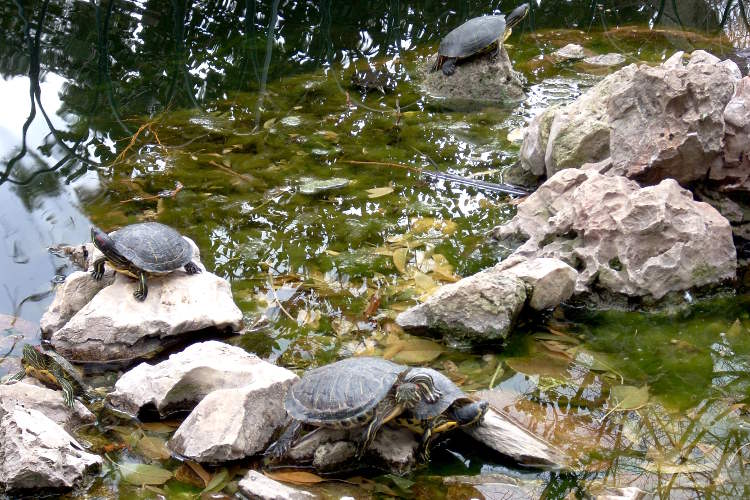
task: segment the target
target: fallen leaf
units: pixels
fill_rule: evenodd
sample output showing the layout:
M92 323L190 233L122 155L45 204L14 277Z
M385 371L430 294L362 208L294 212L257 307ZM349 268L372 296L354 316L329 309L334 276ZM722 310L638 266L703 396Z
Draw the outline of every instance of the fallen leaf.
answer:
M208 483L205 488L201 493L209 493L219 491L223 489L226 485L230 478L229 471L225 468L223 468L215 474Z
M415 272L414 276L415 284L418 290L422 293L427 293L431 292L437 288L438 284L429 276L423 273L419 272Z
M388 195L394 191L394 188L390 186L374 188L372 188L365 191L368 193L368 198L372 199L377 198Z
M158 437L145 436L139 440L136 446L136 450L143 455L148 458L156 460L165 460L171 458L171 452L166 446L166 441Z
M649 397L648 386L638 387L625 385L611 387L610 394L616 403L616 407L612 410L619 410L619 411L639 409L647 404Z
M159 466L144 464L135 464L128 463L118 465L123 480L131 484L140 486L145 485L160 485L165 483L174 476L171 472Z
M380 296L375 292L370 298L368 305L363 314L364 318L369 318L374 315L377 311L379 307L380 303Z
M208 484L211 479L211 475L202 465L197 462L190 460L183 462L200 477L203 482L204 486Z
M163 422L149 422L141 424L141 428L148 431L163 434L169 433L175 430L179 425L173 426Z
M393 252L393 262L398 271L403 274L406 272L406 266L408 250L407 248L399 248Z
M408 364L417 364L426 363L432 361L441 355L446 350L443 346L437 343L427 339L412 338L412 339L398 341L392 344L383 352L383 359L392 359L397 362Z
M202 489L206 486L206 484L201 477L197 475L195 471L190 467L183 462L177 469L174 473L174 477L176 480Z
M315 474L303 471L273 471L275 472L264 471L263 474L270 478L278 481L296 484L315 484L326 481L325 479Z
M272 118L263 123L263 128L265 129L269 129L273 126L276 121L276 118Z

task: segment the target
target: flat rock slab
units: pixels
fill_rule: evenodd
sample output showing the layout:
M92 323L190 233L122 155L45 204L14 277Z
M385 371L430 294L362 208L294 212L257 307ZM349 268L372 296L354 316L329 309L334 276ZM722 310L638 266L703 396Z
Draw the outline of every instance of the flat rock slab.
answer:
M84 424L88 424L96 421L96 417L79 400L74 400L73 408L68 407L63 400L62 392L20 381L0 386L0 413L11 413L17 404L25 408L37 410L46 416L69 432Z
M239 488L242 493L252 500L310 500L318 497L314 494L285 485L270 478L255 470L250 470L239 483Z
M102 463L101 457L85 452L80 444L60 426L37 410L17 405L9 411L0 408L0 486L8 491L51 489L68 489L73 487L82 477L87 470Z
M626 63L626 57L621 54L617 53L608 53L584 58L582 63L594 66L602 66L606 67L617 66Z
M294 375L288 370L275 366L240 348L216 341L207 341L188 346L183 351L173 354L166 360L154 365L142 363L122 375L115 385L114 391L107 396L107 401L115 408L131 415L136 415L146 407L153 408L162 416L179 411L191 410L207 395L215 390L237 388L255 384L263 385L286 379Z
M283 403L289 386L299 378L291 371L266 363L268 366L261 376L256 375L248 378L244 386L236 388L215 390L202 399L176 431L168 443L170 449L181 456L200 462L215 463L239 459L257 454L265 450L271 442L274 436L287 421L287 414Z
M72 273L58 289L53 304L42 320L43 332L49 336L56 351L70 360L79 362L127 360L145 356L161 350L165 343L177 340L192 332L210 329L237 331L241 328L242 314L233 301L230 285L226 280L206 271L191 276L181 269L164 276L148 278L149 293L147 299L141 303L132 296L138 282L117 272L111 285L105 286L93 280L89 273L80 272ZM196 256L193 262L203 268ZM188 238L197 256L197 249Z
M584 48L580 45L570 43L552 53L552 55L556 60L561 61L567 61L584 59L588 54Z

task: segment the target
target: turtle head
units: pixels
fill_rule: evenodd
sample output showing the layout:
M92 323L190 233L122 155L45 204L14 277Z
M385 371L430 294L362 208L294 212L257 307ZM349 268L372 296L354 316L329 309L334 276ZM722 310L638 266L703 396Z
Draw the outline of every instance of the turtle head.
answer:
M528 3L525 3L514 9L507 17L506 20L506 31L512 28L523 20L528 14L530 8Z
M100 229L92 225L91 230L91 236L94 246L104 254L106 255L112 251L114 247L114 243L108 234Z
M398 385L395 396L397 402L406 408L412 408L418 404L421 400L425 400L430 403L436 402L442 393L435 387L432 377L427 374L414 374L416 375L406 376L403 382Z
M477 425L482 421L489 407L489 403L486 401L479 401L455 407L451 410L452 416L452 420L455 420L458 426L463 427Z

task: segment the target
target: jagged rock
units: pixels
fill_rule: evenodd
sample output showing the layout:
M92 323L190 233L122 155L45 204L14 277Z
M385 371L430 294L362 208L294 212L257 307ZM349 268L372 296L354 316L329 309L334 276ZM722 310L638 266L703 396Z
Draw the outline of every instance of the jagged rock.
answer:
M287 415L283 403L288 388L298 377L290 371L259 360L256 370L241 387L215 390L202 399L176 431L168 443L169 448L180 455L201 462L215 463L244 458L264 451L271 442L273 437L284 425L287 420ZM259 363L263 363L263 371Z
M311 432L297 442L289 451L288 456L293 460L298 462L309 461L313 459L318 448L327 444L349 439L350 436L348 431L341 429L333 429L319 428Z
M513 69L505 47L503 47L497 57L493 59L490 55L474 58L457 64L455 74L446 77L441 71L430 71L436 55L427 61L424 70L423 86L426 92L432 96L452 99L469 100L514 102L525 98L520 77Z
M622 54L616 53L608 53L584 58L583 63L593 66L602 66L607 67L616 66L626 63L626 58Z
M454 283L442 286L423 303L408 309L397 316L396 322L404 329L419 333L427 330L440 333L447 339L460 341L465 340L482 341L503 339L507 337L527 298L526 286L522 280L510 274L488 269Z
M0 486L9 491L71 488L83 475L88 468L101 465L102 459L98 456L85 452L80 444L59 425L37 410L17 405L9 411L4 408L0 409Z
M528 305L537 311L555 307L572 296L578 275L577 271L559 259L547 258L541 258L529 260L522 258L509 259L496 266L497 270L512 274L522 280L531 289Z
M545 157L551 126L559 107L554 105L533 118L526 130L520 153L520 169L512 169L513 178L507 180L527 185L534 185L546 175ZM518 177L519 173L523 173L522 177Z
M725 108L723 114L725 129L723 155L723 162L717 162L710 168L709 179L720 186L723 191L735 191L746 192L750 191L750 77L746 77L738 83L734 95Z
M107 400L114 408L134 416L146 407L153 408L163 416L179 411L191 410L207 395L215 390L244 387L250 384L267 385L294 375L289 371L271 364L240 348L216 341L207 341L188 346L183 351L173 354L166 360L154 365L142 363L122 375L115 385L114 391L107 396Z
M35 409L39 411L69 432L71 432L81 425L94 422L97 418L79 401L75 399L73 408L68 407L63 401L62 392L20 381L15 383L0 386L0 413L10 413L17 403L25 408Z
M592 170L566 169L552 176L535 192L518 205L517 214L510 222L493 230L493 236L497 241L526 239L513 255L529 258L553 257L564 261L579 271L575 292L580 293L659 299L670 293L715 284L735 278L736 256L729 224L711 205L694 201L691 194L669 178L655 186L640 188L635 182L620 176L604 176ZM459 310L464 303L453 306Z
M52 344L60 354L74 361L105 361L134 359L158 351L168 342L175 341L189 333L210 328L221 330L237 330L241 327L242 313L233 301L230 286L226 280L206 271L199 274L189 275L181 269L167 275L149 277L149 297L143 302L137 301L132 294L136 286L136 281L117 272L112 284L95 291L98 286L88 273L78 272L71 274L59 289L52 308L42 318L43 332L51 337ZM187 238L194 250L194 263L203 269L198 259L197 246ZM81 307L82 302L92 293L96 294Z
M76 271L67 276L64 282L56 288L53 301L40 320L40 326L44 335L49 335L61 329L76 313L82 309L103 289L113 284L115 280L115 271L107 269L101 281L93 280L89 272Z
M581 45L570 43L552 53L552 56L556 59L562 61L577 60L584 59L587 55L585 49Z
M419 445L413 433L407 429L403 428L394 428L386 426L380 429L367 454L369 458L367 463L375 463L388 470L400 475L405 473L415 465L416 461L416 452Z
M320 446L315 450L313 461L313 466L319 471L334 470L343 463L354 458L356 451L356 446L351 441L339 441L331 443L327 443Z
M252 500L309 500L318 497L311 493L287 486L272 479L255 470L250 470L238 484L240 491L246 496Z

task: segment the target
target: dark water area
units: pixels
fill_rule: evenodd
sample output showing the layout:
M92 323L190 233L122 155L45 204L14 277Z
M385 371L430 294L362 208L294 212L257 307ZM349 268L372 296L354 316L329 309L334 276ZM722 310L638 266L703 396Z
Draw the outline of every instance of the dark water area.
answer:
M511 60L525 78L526 101L512 106L494 102L458 105L424 94L419 73L431 62L441 37L470 17L513 10L515 1L417 2L386 1L84 2L0 0L0 233L0 354L19 355L21 343L39 341L35 326L52 298L52 287L74 269L69 262L47 251L50 246L87 241L91 223L108 230L138 221L159 219L196 240L207 268L230 281L249 330L229 341L296 371L357 354L382 354L389 344L411 340L389 329L396 314L438 286L490 266L499 258L484 242L484 232L512 217L515 209L509 197L454 185L427 182L403 166L436 169L496 183L517 159L519 146L508 135L551 104L569 103L611 70L590 71L574 65L549 65L544 56L571 42L598 53L621 52L632 63L658 64L676 51L702 49L727 58L750 45L747 23L750 6L740 1L532 1L529 15L508 40ZM538 484L548 497L581 496L595 485L637 486L655 495L746 497L750 342L748 297L739 295L698 303L679 313L558 313L526 323L507 345L475 352L446 345L438 357L422 362L455 376L467 391L492 387L517 395L514 417L530 422L553 443L579 455L580 466L566 474L520 469L487 452L454 440L438 450L429 468L408 476L406 484L375 478L405 497L468 498L481 495L471 487L446 491L439 479L446 475L501 473ZM157 493L119 481L116 466L107 466L76 495L152 499ZM364 93L349 85L354 70L386 70L397 84L393 93ZM307 179L348 178L351 184L331 196L309 197L298 190ZM127 451L111 455L115 462L154 463L174 471L177 460L157 461ZM201 491L175 480L162 487L167 497L193 498ZM614 386L638 403L622 408L610 396ZM372 318L363 313L377 291L381 310ZM405 271L395 257L406 247L409 265ZM180 183L178 195L157 197ZM100 444L112 434L87 438ZM563 335L551 341L550 330Z

